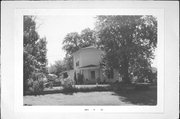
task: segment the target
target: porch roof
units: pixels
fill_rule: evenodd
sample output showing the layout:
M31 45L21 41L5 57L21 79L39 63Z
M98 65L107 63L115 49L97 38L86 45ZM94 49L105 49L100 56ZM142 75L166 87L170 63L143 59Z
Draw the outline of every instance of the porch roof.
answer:
M99 65L94 65L90 64L92 65L88 65L80 67L78 68L80 69L92 69L99 68Z

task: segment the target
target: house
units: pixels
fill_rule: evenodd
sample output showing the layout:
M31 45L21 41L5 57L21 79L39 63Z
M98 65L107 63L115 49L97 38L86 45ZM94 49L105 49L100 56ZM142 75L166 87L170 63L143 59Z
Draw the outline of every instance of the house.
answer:
M104 82L111 82L116 81L115 78L116 80L119 76L117 72L113 71L112 76L107 77L104 73L100 65L101 60L102 62L102 57L103 51L94 47L95 46L90 46L88 47L82 48L74 53L71 55L73 55L73 59L74 75L74 79L77 84L94 84Z

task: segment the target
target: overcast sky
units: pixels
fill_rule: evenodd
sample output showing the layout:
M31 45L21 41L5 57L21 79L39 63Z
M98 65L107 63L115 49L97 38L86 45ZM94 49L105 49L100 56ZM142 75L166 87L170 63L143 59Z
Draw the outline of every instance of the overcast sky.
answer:
M75 15L77 16L67 15L53 16L47 15L49 16L37 16L37 26L39 26L37 30L41 38L42 37L46 37L47 42L47 53L48 65L49 67L52 63L53 65L55 61L59 60L63 60L63 59L65 56L65 52L62 48L63 44L62 43L67 33L73 32L77 32L79 33L84 29L88 27L92 29L94 28L95 24L95 16L89 16L83 15L85 16L81 16ZM157 63L157 60L154 60L153 65L154 66L156 67Z
M96 16L72 16L62 15L60 16L37 16L37 20L38 32L40 35L40 37L46 37L48 43L47 44L47 53L48 65L54 64L54 62L58 60L62 60L65 56L65 52L62 48L62 43L67 33L73 32L77 32L79 33L84 29L88 27L92 29L94 28L95 19L94 17Z

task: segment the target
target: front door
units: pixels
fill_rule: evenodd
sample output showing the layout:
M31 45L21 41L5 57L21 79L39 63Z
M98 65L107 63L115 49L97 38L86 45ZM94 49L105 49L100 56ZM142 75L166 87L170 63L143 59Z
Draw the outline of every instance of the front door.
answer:
M91 79L94 80L95 80L95 71L91 71Z

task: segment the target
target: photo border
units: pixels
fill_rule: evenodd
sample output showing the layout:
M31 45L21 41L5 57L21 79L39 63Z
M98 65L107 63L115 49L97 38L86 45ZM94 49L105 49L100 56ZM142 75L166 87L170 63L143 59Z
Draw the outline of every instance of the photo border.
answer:
M94 112L122 112L126 113L127 112L144 113L151 112L158 113L163 112L163 107L164 99L163 101L164 90L163 92L164 86L164 80L163 82L164 76L164 39L164 32L163 28L164 24L163 17L164 19L164 10L162 9L49 9L48 11L45 9L19 9L15 11L15 19L16 17L15 28L15 60L15 79L20 79L22 80L15 81L15 106L16 110L25 111L38 112L42 110L47 112L50 111L58 110L58 112L83 112L88 110ZM97 105L91 106L70 106L66 105L66 106L62 105L52 106L34 106L26 107L28 106L23 106L23 99L22 95L23 91L23 68L22 70L23 64L23 30L22 32L23 26L23 16L25 15L36 15L34 16L43 15L51 16L58 15L152 15L156 17L157 17L158 25L158 41L157 45L158 55L157 67L158 71L158 77L157 82L158 80L157 93L157 105L153 106L146 105L140 106L118 106L120 105L114 106L95 106Z
M2 73L1 82L1 115L3 119L20 119L18 118L27 119L41 119L39 118L47 119L51 118L55 119L64 118L85 118L89 119L112 118L118 118L153 119L162 119L166 118L177 119L179 116L179 94L179 74L179 1L128 1L129 2L121 1L63 1L59 2L55 1L38 1L23 1L25 2L20 1L16 2L10 1L2 1L1 4L1 10L2 15L1 22L1 44L1 75ZM37 106L29 106L25 109L23 109L22 101L17 96L22 96L22 92L15 92L22 88L16 86L20 85L15 81L22 79L17 79L19 75L14 73L18 72L18 67L23 67L16 64L19 62L15 52L18 51L17 53L22 53L21 50L16 49L17 47L16 43L20 43L18 37L23 36L23 30L21 25L23 24L22 18L17 15L22 15L22 10L29 10L29 14L34 9L44 10L63 9L127 9L131 10L135 9L144 10L151 9L164 11L164 18L162 17L164 24L161 29L164 33L162 37L163 37L164 46L163 47L164 57L157 57L163 59L164 63L163 67L164 75L163 86L162 90L164 91L161 98L163 99L163 106L161 111L159 110L155 112L152 110L149 112L134 112L130 109L126 112L115 112L97 111L102 108L97 107L97 110L94 111L92 105L87 112L83 106L77 107L82 109L81 111L73 112L69 112L65 111L55 110L54 106L49 107L48 110L44 110L44 106L39 107ZM19 27L17 22L20 22ZM20 33L15 30L21 31ZM70 106L66 106L67 108Z

